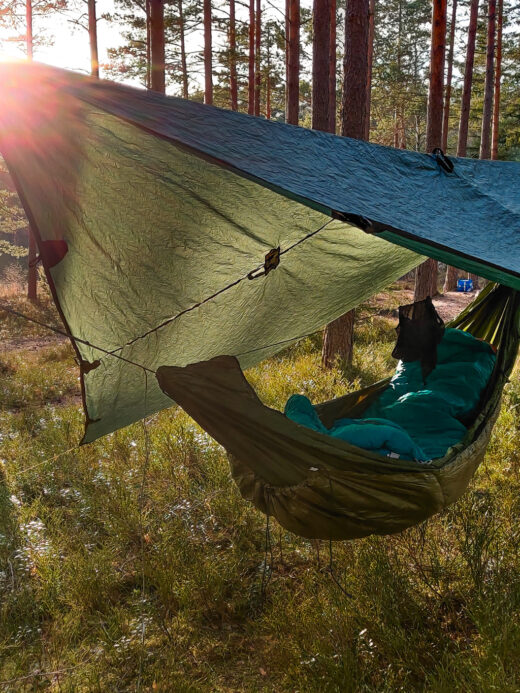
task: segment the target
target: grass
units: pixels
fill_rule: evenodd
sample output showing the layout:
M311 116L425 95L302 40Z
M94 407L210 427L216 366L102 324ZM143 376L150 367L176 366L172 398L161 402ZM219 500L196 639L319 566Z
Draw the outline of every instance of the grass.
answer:
M520 689L520 373L513 375L488 454L468 493L457 503L427 523L398 535L334 544L334 573L344 589L338 588L328 573L328 545L295 538L273 523L266 564L265 519L239 497L222 450L179 409L171 409L78 450L73 448L83 432L76 369L71 348L56 340L35 350L30 342L44 335L2 315L1 334L13 343L1 354L0 421L0 690L15 691L359 691L512 692ZM323 371L320 366L320 335L314 335L247 373L262 398L279 408L290 394L302 391L318 402L385 376L392 370L393 314L402 294L395 290L359 310L355 362L349 370ZM52 319L51 308L46 302L42 309Z

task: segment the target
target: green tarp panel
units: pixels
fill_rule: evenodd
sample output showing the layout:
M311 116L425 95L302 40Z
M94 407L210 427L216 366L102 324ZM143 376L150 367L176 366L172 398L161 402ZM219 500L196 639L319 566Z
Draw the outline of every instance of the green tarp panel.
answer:
M519 165L455 160L455 174L447 174L431 156L403 152L289 126L92 79L44 66L4 65L0 69L0 146L38 239L41 255L58 305L80 356L87 418L86 442L172 404L159 388L153 373L160 365L183 366L223 355L236 356L244 369L342 314L418 264L423 258L402 245L433 255L443 252L455 265L477 267L480 274L520 288L518 191ZM279 266L265 276L249 279L250 272L261 272L266 254L278 247L281 253ZM332 216L385 231L384 236L369 234Z

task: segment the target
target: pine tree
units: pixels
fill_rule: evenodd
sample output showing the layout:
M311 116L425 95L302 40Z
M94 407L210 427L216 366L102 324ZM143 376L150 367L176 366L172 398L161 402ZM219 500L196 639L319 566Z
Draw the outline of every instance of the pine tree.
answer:
M477 28L479 0L471 0L467 47L461 108L457 152L457 156L466 156L468 135L472 88Z
M496 63L494 87L493 108L492 138L491 151L491 158L495 161L498 157L499 118L500 112L500 96L501 84L502 62L503 30L503 0L498 0L498 14L497 37Z
M289 30L287 60L287 92L286 115L286 121L291 124L298 124L299 118L299 110L300 88L299 80L300 70L300 0L288 0L288 20Z
M90 49L91 71L92 76L99 78L99 63L98 52L97 29L96 4L96 0L88 0L88 23L89 41Z
M442 145L443 104L445 47L446 43L447 9L447 0L433 0L430 73L426 142L426 148L428 152ZM420 301L427 297L436 295L437 291L438 269L437 262L430 258L419 266L416 271L414 301Z
M447 62L447 70L444 105L443 118L442 145L442 150L446 153L448 142L449 120L451 100L454 52L455 32L456 25L457 7L457 0L452 0L452 13L450 27L450 31L449 48Z
M165 45L164 22L164 0L149 0L150 16L150 39L151 47L150 51L151 61L151 89L163 93L165 92Z
M452 0L452 13L450 27L450 33L449 48L447 64L447 73L444 105L443 118L442 148L445 153L448 147L449 117L451 102L452 80L453 71L454 49L457 8L457 0ZM446 272L443 290L444 292L453 291L457 288L458 273L458 269L449 265L446 268Z
M317 130L328 131L330 127L330 49L331 23L330 0L314 0L313 11L313 51L312 74L312 128Z
M203 0L203 13L204 35L204 103L209 105L213 104L213 67L212 44L212 9L211 0Z
M261 86L262 82L261 59L262 28L261 19L261 0L256 0L255 19L255 57L254 64L255 68L254 91L254 113L256 116L260 116L261 100Z
M489 0L488 11L487 45L486 62L486 67L484 93L484 99L481 136L480 155L480 159L489 159L491 155L491 123L493 103L494 64L496 21L496 0Z
M366 136L367 102L368 62L369 46L369 0L347 0L345 16L345 45L343 67L343 87L341 113L341 135L363 140ZM352 363L355 311L351 310L328 325L324 334L322 354L322 362L325 367L332 367L338 358L345 363Z
M34 231L29 225L28 264L28 291L27 296L30 301L37 301L37 270L36 266L37 254L37 245ZM26 0L26 46L27 60L33 61L33 11L32 0Z
M236 23L235 0L230 0L229 40L229 52L230 88L230 104L232 110L238 110L238 92L237 69L237 57L236 34Z
M249 0L249 53L248 64L249 68L248 79L248 114L253 115L255 111L255 0Z

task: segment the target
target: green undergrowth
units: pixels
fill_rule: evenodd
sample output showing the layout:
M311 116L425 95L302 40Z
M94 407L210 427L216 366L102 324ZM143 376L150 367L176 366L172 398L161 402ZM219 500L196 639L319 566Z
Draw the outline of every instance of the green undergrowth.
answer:
M506 389L504 405L486 458L467 494L447 511L418 527L397 535L333 544L331 558L327 542L309 542L286 533L273 521L267 536L264 518L239 497L222 450L180 409L171 409L77 450L83 424L77 393L77 372L70 347L56 343L32 353L20 349L2 354L0 402L0 690L17 691L373 691L519 691L520 685L520 375L517 370ZM391 370L396 308L402 296L396 291L359 309L353 366L325 371L320 366L321 335L314 335L247 373L262 398L279 409L290 394L300 391L319 402L385 377Z

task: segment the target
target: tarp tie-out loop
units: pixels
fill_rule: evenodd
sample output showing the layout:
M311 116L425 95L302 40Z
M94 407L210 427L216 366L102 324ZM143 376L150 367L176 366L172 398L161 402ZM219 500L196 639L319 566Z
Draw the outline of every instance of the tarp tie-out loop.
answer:
M252 271L247 275L249 280L255 279L262 276L266 276L269 272L277 268L279 264L280 260L280 247L277 247L270 250L265 256L263 268L257 269Z
M386 227L377 224L368 218L361 215L347 213L336 211L332 211L332 218L355 226L365 232L370 234L379 232L385 230Z
M440 167L444 169L448 173L452 173L454 170L454 165L452 161L444 153L441 148L438 147L433 149L432 155L436 160Z

